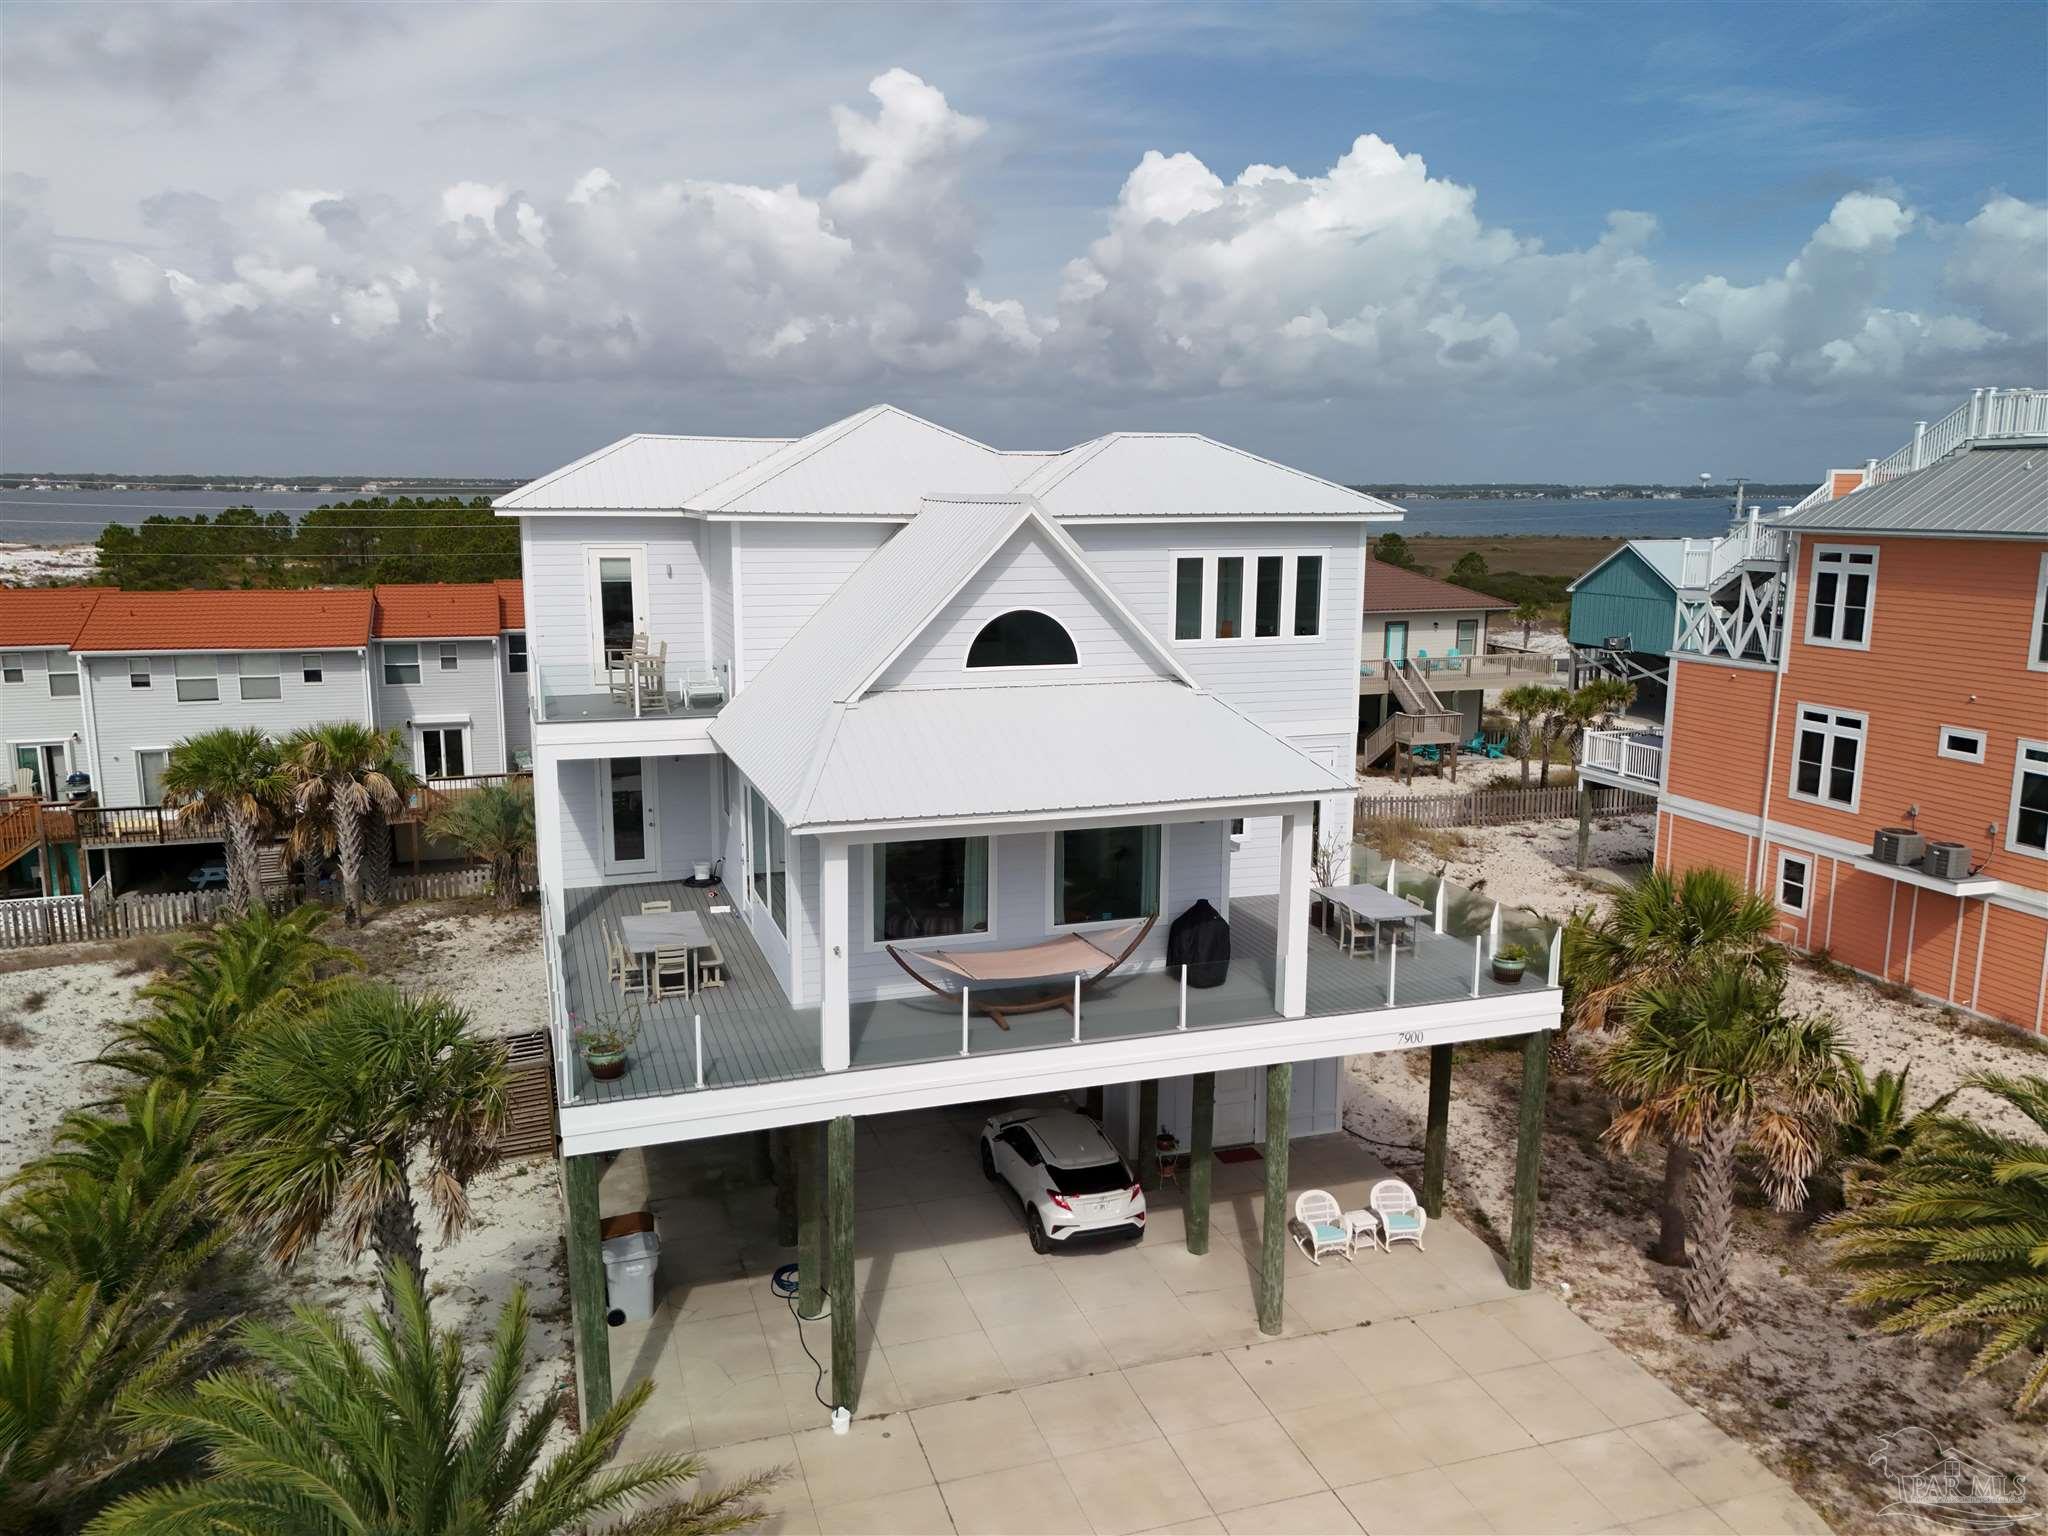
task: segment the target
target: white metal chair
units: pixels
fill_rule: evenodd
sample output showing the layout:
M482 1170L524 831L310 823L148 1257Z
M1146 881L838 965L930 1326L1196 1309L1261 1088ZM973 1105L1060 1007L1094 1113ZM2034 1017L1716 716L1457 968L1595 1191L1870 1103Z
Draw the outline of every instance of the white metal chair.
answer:
M684 667L682 674L681 687L685 708L694 708L699 697L706 698L715 703L723 703L726 697L725 684L715 668L708 665Z
M1325 1253L1340 1253L1350 1262L1353 1257L1353 1240L1345 1224L1340 1203L1327 1190L1313 1189L1300 1194L1295 1201L1294 1239L1317 1266Z
M1386 1179L1375 1184L1367 1201L1379 1220L1382 1240L1390 1251L1395 1241L1412 1241L1420 1251L1426 1251L1422 1240L1427 1218L1410 1186L1397 1179Z

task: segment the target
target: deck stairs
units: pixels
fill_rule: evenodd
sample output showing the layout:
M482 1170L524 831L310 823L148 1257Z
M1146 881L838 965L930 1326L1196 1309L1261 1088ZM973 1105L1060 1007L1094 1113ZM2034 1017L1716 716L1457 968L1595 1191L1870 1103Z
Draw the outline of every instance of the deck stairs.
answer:
M37 799L24 797L0 798L0 870L4 870L41 846L43 838L42 807Z
M1381 663L1388 685L1388 692L1399 707L1369 734L1360 755L1361 766L1372 767L1391 755L1398 746L1455 745L1460 741L1463 721L1459 713L1446 707L1433 689L1426 674L1411 661Z

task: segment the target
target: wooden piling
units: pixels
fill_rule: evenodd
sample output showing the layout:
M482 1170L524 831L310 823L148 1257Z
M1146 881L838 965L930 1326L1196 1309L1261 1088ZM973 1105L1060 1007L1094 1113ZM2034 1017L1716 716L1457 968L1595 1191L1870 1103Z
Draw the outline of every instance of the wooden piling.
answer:
M1537 1030L1523 1036L1522 1074L1511 1226L1508 1249L1508 1281L1515 1289L1529 1289L1532 1283L1534 1235L1538 1209L1538 1184L1551 1036L1548 1030Z
M1453 1048L1449 1043L1430 1047L1430 1067L1424 1152L1423 1184L1421 1198L1426 1215L1432 1220L1440 1218L1447 1157L1448 1120Z
M832 1391L834 1404L854 1411L858 1405L855 1328L858 1312L854 1281L854 1244L855 1152L853 1117L837 1116L830 1122L828 1141L827 1200L829 1219Z
M1201 1255L1208 1252L1212 1180L1215 1073L1196 1073L1192 1079L1191 1138L1187 1168L1185 1222L1186 1247L1190 1254Z
M563 1157L561 1164L566 1210L567 1275L582 1390L582 1421L586 1428L611 1408L613 1397L606 1315L608 1306L599 1227L597 1155Z
M1263 1334L1276 1335L1282 1331L1285 1249L1288 1238L1288 1169L1292 1063L1280 1062L1266 1066L1265 1197L1257 1322Z
M799 1316L808 1319L818 1318L824 1310L825 1274L824 1168L821 1124L813 1122L795 1128L796 1187L798 1192Z
M1160 1180L1157 1136L1160 1127L1159 1110L1159 1086L1157 1078L1148 1078L1139 1083L1137 1125L1137 1148L1139 1181L1142 1188L1149 1193L1158 1189Z

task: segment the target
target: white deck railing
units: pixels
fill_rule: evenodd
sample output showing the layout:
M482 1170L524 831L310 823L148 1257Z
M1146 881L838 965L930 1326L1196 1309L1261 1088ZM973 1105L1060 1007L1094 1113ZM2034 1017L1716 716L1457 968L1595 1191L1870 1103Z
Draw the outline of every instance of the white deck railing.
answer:
M1580 768L1609 774L1654 786L1661 783L1663 740L1661 734L1623 731L1587 731L1581 736Z
M1786 530L1752 517L1737 523L1726 536L1710 540L1682 540L1681 589L1712 591L1729 574L1745 563L1755 561L1780 562L1787 551Z

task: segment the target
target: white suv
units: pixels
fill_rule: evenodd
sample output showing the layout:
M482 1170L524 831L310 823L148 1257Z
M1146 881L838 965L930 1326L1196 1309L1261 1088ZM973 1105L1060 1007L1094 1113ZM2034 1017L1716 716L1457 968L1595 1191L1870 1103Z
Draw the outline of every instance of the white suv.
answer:
M1007 1184L1021 1202L1032 1246L1040 1255L1078 1238L1103 1237L1142 1238L1146 1217L1145 1194L1117 1150L1094 1121L1069 1109L1015 1111L994 1116L986 1123L980 1139L980 1161L985 1177Z

